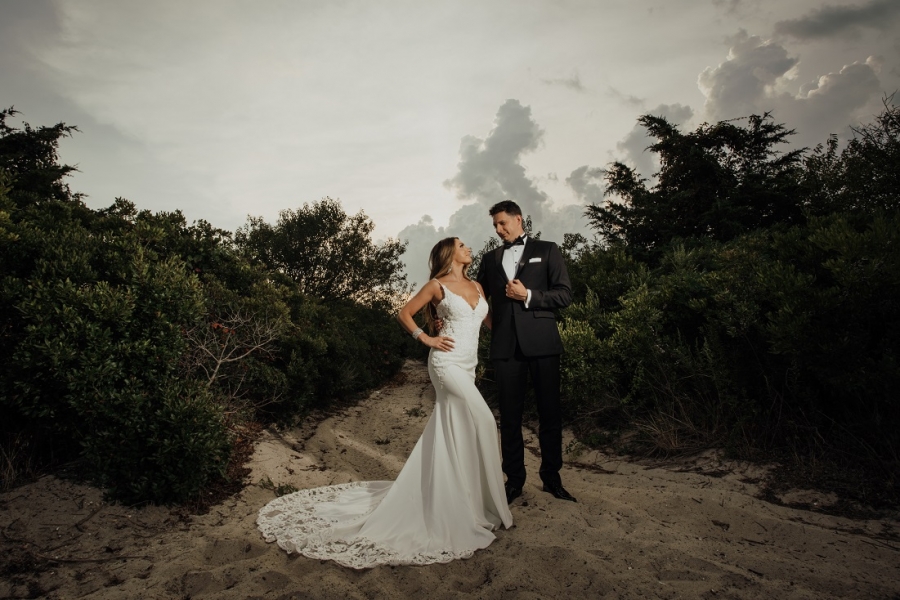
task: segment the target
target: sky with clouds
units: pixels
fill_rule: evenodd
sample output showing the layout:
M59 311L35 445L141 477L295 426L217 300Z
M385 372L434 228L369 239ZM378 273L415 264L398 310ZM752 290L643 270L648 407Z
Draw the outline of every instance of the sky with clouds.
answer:
M14 106L32 126L66 121L82 131L61 144L61 160L80 167L70 183L95 208L107 206L119 195L150 211L181 209L189 220L200 219L233 231L252 214L274 222L279 211L328 196L339 199L350 214L362 210L376 223L375 238L399 237L410 242L405 256L411 281L426 278L425 256L437 239L455 234L477 249L493 234L487 208L499 199L516 199L546 239L561 241L565 232L587 233L583 205L602 201L602 169L615 159L628 163L649 177L656 167L636 118L647 113L662 115L684 127L767 112L796 131L796 146L813 146L878 114L883 97L900 89L900 0L501 0L245 0L78 0L0 0L0 106Z

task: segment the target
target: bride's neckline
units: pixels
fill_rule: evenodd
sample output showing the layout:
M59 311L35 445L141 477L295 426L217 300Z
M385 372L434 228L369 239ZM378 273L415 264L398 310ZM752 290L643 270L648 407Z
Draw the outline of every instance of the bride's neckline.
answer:
M476 289L478 296L476 301L473 306L466 297L460 294L455 292L448 287L442 282L436 279L441 286L445 291L450 293L462 299L469 307L472 311L476 310L483 298L480 292ZM440 301L443 302L443 299Z

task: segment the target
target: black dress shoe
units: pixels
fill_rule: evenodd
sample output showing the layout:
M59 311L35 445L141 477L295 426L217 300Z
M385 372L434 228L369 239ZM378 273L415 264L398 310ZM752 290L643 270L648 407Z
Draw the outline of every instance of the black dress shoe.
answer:
M507 483L505 486L505 491L506 497L508 504L511 504L514 500L522 495L522 487L518 487Z
M543 487L543 491L550 493L558 499L574 502L577 502L576 498L571 495L568 491L563 488L562 484L549 484L545 483Z

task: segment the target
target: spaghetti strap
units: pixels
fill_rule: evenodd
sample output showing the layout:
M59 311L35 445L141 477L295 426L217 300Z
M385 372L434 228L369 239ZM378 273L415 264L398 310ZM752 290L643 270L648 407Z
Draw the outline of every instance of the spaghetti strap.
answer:
M441 302L446 297L446 293L447 289L445 285L436 278L434 278L430 281L434 281L438 283L441 289Z

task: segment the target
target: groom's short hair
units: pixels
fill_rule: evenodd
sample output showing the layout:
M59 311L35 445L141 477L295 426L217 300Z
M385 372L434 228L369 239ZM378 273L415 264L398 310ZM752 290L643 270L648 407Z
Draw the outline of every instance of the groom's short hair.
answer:
M512 200L506 200L499 202L492 206L489 211L489 215L493 216L500 212L505 212L512 216L522 216L521 208Z

